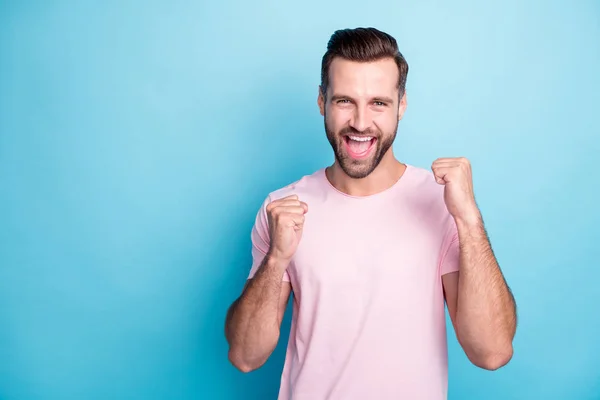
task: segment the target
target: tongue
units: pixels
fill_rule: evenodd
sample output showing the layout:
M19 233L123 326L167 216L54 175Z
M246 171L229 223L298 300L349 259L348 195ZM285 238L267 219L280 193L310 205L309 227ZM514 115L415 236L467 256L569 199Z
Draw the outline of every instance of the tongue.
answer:
M350 148L352 152L359 154L364 152L369 149L371 142L372 141L359 141L351 140L351 138L348 142L349 148Z

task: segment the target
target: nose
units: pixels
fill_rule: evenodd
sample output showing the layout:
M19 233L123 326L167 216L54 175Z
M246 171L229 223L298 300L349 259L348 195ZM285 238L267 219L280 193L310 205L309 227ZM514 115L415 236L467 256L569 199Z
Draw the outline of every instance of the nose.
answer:
M350 126L360 133L366 130L371 127L372 120L368 111L364 106L357 106L354 110L352 117L350 121Z

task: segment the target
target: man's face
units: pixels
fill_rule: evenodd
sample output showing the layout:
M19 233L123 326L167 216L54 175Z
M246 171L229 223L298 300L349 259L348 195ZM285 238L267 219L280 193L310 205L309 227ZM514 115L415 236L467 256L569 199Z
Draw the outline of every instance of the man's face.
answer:
M390 149L395 138L398 125L406 107L406 96L399 100L398 89L399 71L394 60L390 58L368 63L356 62L338 58L332 61L329 71L329 86L327 90L326 102L321 93L318 101L321 113L324 117L327 137L334 151L336 159L344 172L352 178L363 178L369 175L385 157L394 157Z

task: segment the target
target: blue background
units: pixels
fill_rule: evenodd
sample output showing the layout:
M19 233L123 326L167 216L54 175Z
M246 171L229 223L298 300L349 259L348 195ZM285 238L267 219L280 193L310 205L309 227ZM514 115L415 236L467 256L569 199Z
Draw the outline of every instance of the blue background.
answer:
M470 365L450 331L450 399L600 399L599 239L598 180L600 81L600 5L597 1L459 2L427 1L340 2L212 1L116 2L0 1L0 399L272 399L277 396L285 339L264 368L245 376L228 364L223 325L226 309L239 293L250 268L250 230L256 211L267 193L333 161L316 103L321 58L330 35L339 28L373 25L394 35L410 65L407 109L394 150L403 161L426 168L440 156L468 156L473 163L476 192L496 254L518 301L520 321L513 361L500 371L488 372Z

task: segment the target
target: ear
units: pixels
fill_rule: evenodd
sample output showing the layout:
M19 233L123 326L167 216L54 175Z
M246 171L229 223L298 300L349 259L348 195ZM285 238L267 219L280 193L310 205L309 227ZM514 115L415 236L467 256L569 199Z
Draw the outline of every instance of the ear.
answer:
M401 99L399 104L398 115L398 120L400 121L402 118L406 109L407 105L407 96L406 91L405 91Z
M318 103L320 113L323 117L325 114L325 100L321 86L319 86Z

